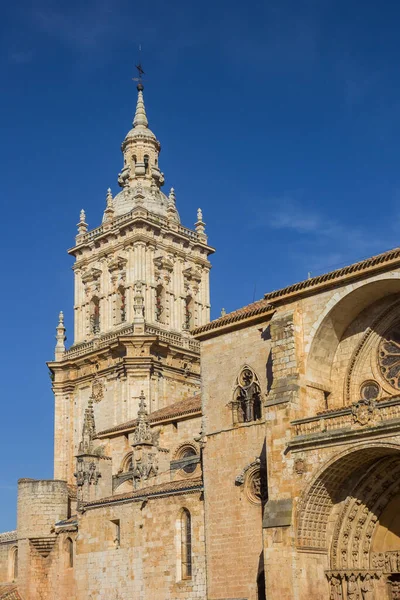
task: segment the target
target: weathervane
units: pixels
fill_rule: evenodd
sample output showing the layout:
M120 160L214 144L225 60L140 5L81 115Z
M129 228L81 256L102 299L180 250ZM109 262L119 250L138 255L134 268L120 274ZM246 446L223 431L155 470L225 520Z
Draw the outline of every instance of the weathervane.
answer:
M139 45L139 64L135 65L138 72L138 77L133 78L133 82L134 81L138 82L138 88L139 90L139 85L143 90L142 78L145 73L142 67L141 60L141 45Z

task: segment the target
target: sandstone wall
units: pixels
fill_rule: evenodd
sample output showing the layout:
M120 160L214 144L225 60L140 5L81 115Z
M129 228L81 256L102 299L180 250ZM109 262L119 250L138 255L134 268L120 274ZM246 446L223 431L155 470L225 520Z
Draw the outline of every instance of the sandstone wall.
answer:
M197 493L153 499L146 501L106 506L86 511L79 520L79 535L76 545L76 566L74 567L77 593L77 600L128 600L132 598L139 600L205 600L205 557L203 504L198 491ZM192 518L193 568L193 577L182 581L180 571L180 548L179 529L180 515L183 507L189 510ZM115 542L115 520L120 522L120 545Z
M265 460L265 427L264 418L256 422L233 425L231 404L237 378L244 364L250 366L258 376L263 397L268 389L267 373L270 343L266 322L247 329L232 332L203 342L201 351L203 386L204 433L207 439L203 452L205 498L208 598L212 600L223 598L244 598L251 600L258 598L258 586L262 586L263 559L262 554L262 503L249 496L246 468L257 459ZM235 479L243 475L243 483L238 485Z

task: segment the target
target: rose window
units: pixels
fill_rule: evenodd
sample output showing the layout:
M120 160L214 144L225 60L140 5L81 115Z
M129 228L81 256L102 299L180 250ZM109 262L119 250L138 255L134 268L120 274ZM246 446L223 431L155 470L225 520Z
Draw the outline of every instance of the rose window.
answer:
M400 389L400 325L390 331L380 343L378 360L380 369L383 376L395 389Z

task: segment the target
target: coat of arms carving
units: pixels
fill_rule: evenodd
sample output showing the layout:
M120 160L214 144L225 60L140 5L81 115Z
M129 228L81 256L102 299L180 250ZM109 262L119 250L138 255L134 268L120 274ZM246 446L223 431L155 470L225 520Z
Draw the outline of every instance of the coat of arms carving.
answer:
M375 402L372 400L365 399L361 399L353 404L352 409L353 421L363 426L367 425L369 423L374 419L375 415Z
M98 403L103 399L104 395L104 385L101 380L96 377L95 377L92 383L91 398L97 403Z

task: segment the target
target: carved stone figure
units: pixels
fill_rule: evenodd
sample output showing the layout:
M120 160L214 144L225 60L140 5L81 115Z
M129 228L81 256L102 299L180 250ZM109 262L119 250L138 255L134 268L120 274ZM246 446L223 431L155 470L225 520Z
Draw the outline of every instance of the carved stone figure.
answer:
M393 572L397 572L397 552L391 552L389 555L391 571Z
M347 600L359 600L359 590L355 575L353 574L349 576L347 583Z
M372 579L370 574L368 572L361 583L362 600L374 600L374 588Z
M331 585L330 592L330 600L342 600L343 596L342 589L342 584L340 578L336 576L332 576L330 584Z

